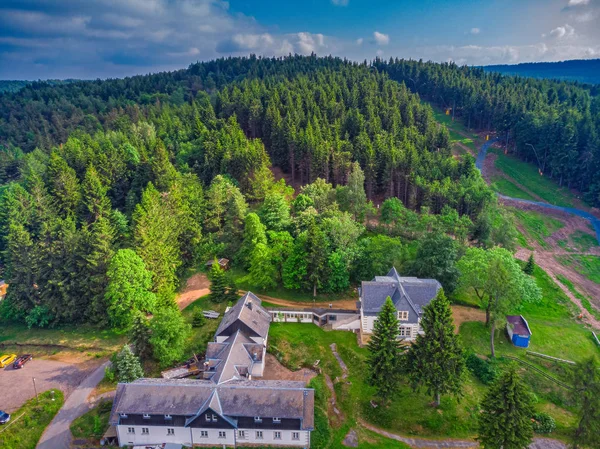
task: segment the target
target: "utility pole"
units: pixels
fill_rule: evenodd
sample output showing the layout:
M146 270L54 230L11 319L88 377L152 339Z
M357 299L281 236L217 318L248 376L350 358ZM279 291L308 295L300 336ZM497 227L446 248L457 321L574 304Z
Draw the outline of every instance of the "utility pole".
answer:
M35 377L32 377L33 384L34 390L36 397L37 402L39 402L39 398L38 395L35 381Z

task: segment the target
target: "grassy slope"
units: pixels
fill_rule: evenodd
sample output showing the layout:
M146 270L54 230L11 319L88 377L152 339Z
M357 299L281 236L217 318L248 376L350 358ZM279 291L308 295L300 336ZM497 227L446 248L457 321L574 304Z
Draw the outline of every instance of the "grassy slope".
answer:
M431 105L434 112L434 116L437 122L447 126L450 136L450 140L453 145L453 151L457 154L461 155L466 153L465 149L461 146L455 143L460 143L469 148L472 154L476 154L478 152L476 143L479 137L478 135L468 130L461 121L458 120L452 121L452 115L446 115L444 110Z
M564 276L559 273L556 277L572 294L580 300L584 308L594 316L598 319L600 319L600 314L591 304L588 298L586 297L577 290L571 281Z
M54 401L49 390L39 395L39 402L34 398L28 401L18 410L12 414L12 423L7 427L4 426L0 427L0 447L4 449L34 449L44 430L62 406L64 398L61 390L55 390Z
M528 237L536 241L538 244L544 248L549 248L548 244L545 239L564 226L564 223L559 220L543 214L533 211L524 211L516 209L512 209L512 210Z
M600 283L600 257L587 255L570 255L566 256L556 256L556 259L563 265L572 267L579 273L594 282Z
M501 194L506 196L528 200L536 200L531 195L521 189L513 183L507 179L503 177L499 177L494 179L490 185L493 190Z
M502 151L496 151L497 157L495 164L496 168L511 177L530 191L542 198L546 202L556 205L570 207L574 206L577 201L574 195L566 187L559 187L557 183L546 176L540 176L536 165L524 162L514 157L505 155ZM500 193L510 194L502 191Z
M73 421L70 427L71 432L75 438L80 438L98 441L105 433L109 425L109 418L112 405L112 401L103 401L91 410Z

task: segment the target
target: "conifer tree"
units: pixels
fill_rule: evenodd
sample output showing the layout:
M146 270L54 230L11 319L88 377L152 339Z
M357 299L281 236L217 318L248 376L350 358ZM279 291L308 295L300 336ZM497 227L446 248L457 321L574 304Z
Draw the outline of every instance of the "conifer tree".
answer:
M279 231L283 231L290 223L290 206L282 193L273 192L267 194L259 212L262 221L268 230Z
M149 359L152 353L152 348L150 343L151 331L149 325L149 321L141 311L138 311L134 313L131 327L129 333L129 339L133 347L135 354L142 360Z
M402 346L398 339L399 329L399 323L397 317L397 311L390 297L388 296L374 324L373 333L368 345L369 354L368 359L368 382L377 389L377 394L382 400L386 401L390 399L397 390L400 379L400 359L402 350Z
M532 418L534 411L531 393L521 379L515 366L511 366L494 382L486 394L481 404L482 412L479 418L479 433L478 440L484 449L527 449L533 438Z
M528 259L526 264L523 269L524 273L528 274L529 275L533 275L534 270L535 266L535 262L533 253L531 253Z
M226 275L224 271L218 262L218 259L215 258L208 276L211 282L210 289L210 297L211 301L219 303L225 301L226 299L227 282Z
M433 395L438 407L440 404L440 395L447 394L461 395L461 388L464 382L465 364L462 347L458 335L455 334L450 303L441 289L437 295L425 309L421 323L424 333L418 335L416 340L406 354L407 368L410 380L414 390L424 386L429 394Z
M115 364L115 370L119 382L130 383L144 376L144 372L139 359L132 351L130 345L125 345L119 353L117 354Z
M579 422L573 438L573 448L576 449L587 447L593 448L600 447L600 365L596 358L590 358L578 364L573 375L575 391L575 399L579 406Z
M255 213L250 213L245 217L244 234L242 244L238 256L241 262L245 268L249 268L251 260L251 256L257 244L265 244L267 243L265 226L261 222L259 216Z

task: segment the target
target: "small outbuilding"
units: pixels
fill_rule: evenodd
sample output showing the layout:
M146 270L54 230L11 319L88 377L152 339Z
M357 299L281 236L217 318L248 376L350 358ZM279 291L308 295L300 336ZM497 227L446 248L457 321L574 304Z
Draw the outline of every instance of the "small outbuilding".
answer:
M223 270L228 270L230 266L229 263L229 259L225 258L219 258L217 261ZM215 260L210 260L206 262L206 267L207 265L208 269L212 268L213 263L214 265Z
M525 348L529 347L530 338L532 334L530 328L526 319L521 315L516 316L507 316L507 331L510 339L512 343L516 346Z

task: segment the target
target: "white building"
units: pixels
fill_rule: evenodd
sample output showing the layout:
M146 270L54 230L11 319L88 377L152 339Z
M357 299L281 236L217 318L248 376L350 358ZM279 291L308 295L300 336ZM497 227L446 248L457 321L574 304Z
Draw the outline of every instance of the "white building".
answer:
M360 290L360 309L361 329L363 333L369 334L373 333L374 324L383 305L388 297L390 297L397 311L397 315L400 322L400 327L399 331L400 337L406 340L414 340L422 330L420 323L424 305L428 305L441 288L441 284L436 280L430 279L421 279L414 277L401 277L393 267L386 276L377 276L371 281L363 281Z
M271 316L261 305L261 300L249 292L227 311L215 335L215 341L208 344L203 380L178 379L141 379L132 383L118 385L109 423L115 426L120 446L153 445L172 443L195 447L284 446L309 448L310 434L314 426L314 390L305 387L303 382L252 380L263 375L267 339Z

